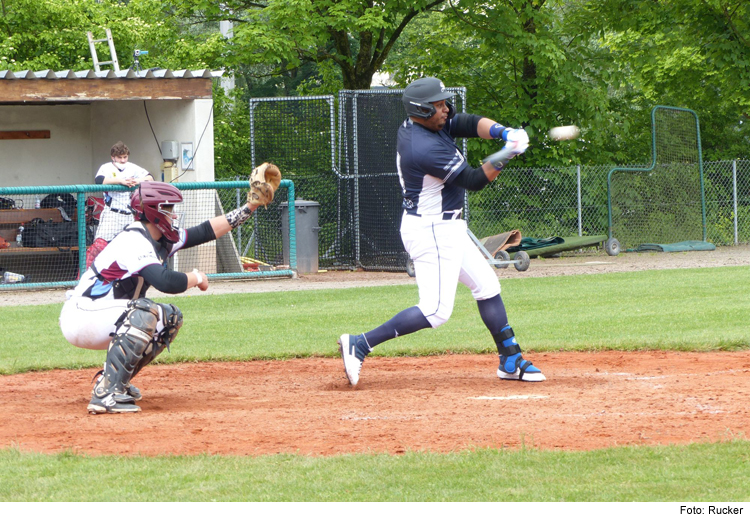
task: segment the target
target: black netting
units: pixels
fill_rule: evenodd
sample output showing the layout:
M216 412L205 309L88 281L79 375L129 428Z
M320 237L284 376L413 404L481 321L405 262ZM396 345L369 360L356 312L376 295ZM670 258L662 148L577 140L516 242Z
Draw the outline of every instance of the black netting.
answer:
M350 212L354 265L367 269L382 270L405 270L406 254L399 233L402 212L401 205L402 195L396 167L396 142L398 129L407 117L401 99L403 90L372 90L368 91L340 91L339 96L339 164L342 176L349 180L345 202L352 206ZM465 89L449 89L458 94L455 103L459 111L465 108Z

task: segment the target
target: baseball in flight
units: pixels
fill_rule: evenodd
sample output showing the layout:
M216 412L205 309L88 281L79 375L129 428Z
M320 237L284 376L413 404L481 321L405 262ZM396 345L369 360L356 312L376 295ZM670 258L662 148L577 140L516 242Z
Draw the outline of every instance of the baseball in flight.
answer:
M580 130L577 126L573 125L567 126L561 126L550 129L549 133L549 137L553 140L557 141L564 140L569 140L577 138L580 134Z

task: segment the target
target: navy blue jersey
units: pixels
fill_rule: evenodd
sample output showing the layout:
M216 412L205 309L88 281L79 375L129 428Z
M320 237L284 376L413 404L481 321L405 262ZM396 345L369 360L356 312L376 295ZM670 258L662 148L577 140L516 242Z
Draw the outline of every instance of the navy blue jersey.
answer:
M437 132L432 131L408 119L399 128L397 140L397 167L403 194L403 208L409 212L424 215L438 214L463 208L465 195L465 189L451 184L458 174L468 166L463 153L459 150L451 133L455 128L456 118L447 121L443 129Z

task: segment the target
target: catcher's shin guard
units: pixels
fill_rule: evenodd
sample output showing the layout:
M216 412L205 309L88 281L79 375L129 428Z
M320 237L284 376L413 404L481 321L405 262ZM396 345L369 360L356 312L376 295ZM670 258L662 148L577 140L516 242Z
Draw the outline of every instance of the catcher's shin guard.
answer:
M179 331L183 323L183 316L179 308L171 304L157 304L161 307L163 329L157 335L153 340L134 371L132 378L144 367L152 362L165 348L168 349Z
M148 299L140 298L129 302L126 310L117 322L115 332L108 348L106 362L102 376L97 382L94 388L94 393L88 410L93 413L108 412L122 412L113 408L122 405L111 396L126 394L126 388L150 345L153 341L159 316L158 305Z

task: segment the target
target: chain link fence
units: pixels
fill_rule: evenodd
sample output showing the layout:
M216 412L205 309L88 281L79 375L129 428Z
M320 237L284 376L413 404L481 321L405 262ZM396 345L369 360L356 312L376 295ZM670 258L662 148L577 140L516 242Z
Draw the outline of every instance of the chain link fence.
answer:
M375 90L367 91L341 91L337 100L333 96L255 99L250 101L252 166L268 161L278 164L285 179L270 207L258 209L251 220L217 242L180 252L170 267L189 272L194 266L218 277L242 277L288 275L296 268L296 240L312 235L298 232L289 202L318 202L318 226L312 227L317 239L320 268L405 271L407 256L400 239L401 189L396 167L396 131L406 117L401 101L402 90ZM496 180L481 191L467 194L466 215L471 232L479 239L516 229L525 237L539 238L607 235L609 229L607 180L612 166L580 166L532 168L509 165ZM0 188L0 256L0 273L10 272L25 276L24 286L74 285L80 271L85 269L85 250L91 245L99 220L94 200L107 190L125 189L117 186L80 185L63 187ZM750 244L750 160L704 162L705 238L716 245ZM241 175L217 183L177 183L184 195L185 227L194 225L237 208L246 201L247 176ZM16 241L20 226L50 220L72 230L74 243L51 242L39 247ZM683 192L677 178L669 187L657 179L644 187L625 172L617 181L624 194L640 189L656 203L667 203ZM73 194L76 204L68 222L57 208L36 208L38 197L48 194ZM650 228L634 235L637 240L657 243L677 242L655 240L661 235ZM457 111L466 111L466 94L464 88L454 88ZM458 146L467 154L467 141L462 140ZM16 282L6 282L1 288L13 288ZM619 229L633 230L626 222ZM663 224L676 222L665 218Z
M320 266L328 269L405 270L407 256L400 239L401 190L396 167L396 131L406 117L401 101L402 90L375 89L359 91L341 91L336 102L332 96L309 98L267 98L250 100L253 153L263 152L264 156L254 158L254 164L269 159L279 165L285 177L294 180L300 198L320 202ZM614 166L581 166L534 168L514 167L512 163L495 181L481 191L468 194L465 214L471 231L479 239L511 230L519 230L523 236L535 238L607 235L609 230L607 176ZM750 167L747 161L705 163L706 239L718 245L750 243L750 212L747 207L750 200ZM685 190L671 188L658 178L650 186L648 194L657 202L672 201ZM656 243L661 233L649 226L641 228L634 238ZM467 111L466 92L464 88L450 88L456 95L457 112ZM638 186L627 172L617 180L625 193ZM667 134L659 148L665 151L671 140ZM458 146L467 155L467 140L461 139ZM628 230L633 228L626 222L619 228ZM702 239L700 225L696 239ZM303 152L311 153L306 157L298 156Z
M75 286L80 272L86 269L87 252L97 234L100 222L104 222L101 199L103 191L127 191L124 186L77 185L71 186L0 188L1 204L9 207L0 209L0 242L0 289ZM188 272L196 268L215 278L291 277L296 266L296 240L282 229L285 220L290 232L295 228L294 208L288 212L288 219L282 220L282 208L272 207L267 209L259 208L252 217L226 237L178 252L167 264L173 270ZM175 208L176 213L183 214L182 226L188 228L226 213L246 203L248 182L243 180L230 182L176 183L185 200ZM279 202L294 201L294 184L287 179L276 192ZM285 239L290 250L284 255L283 248ZM55 199L48 208L48 199Z

